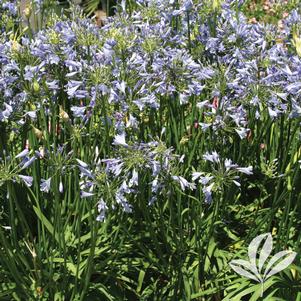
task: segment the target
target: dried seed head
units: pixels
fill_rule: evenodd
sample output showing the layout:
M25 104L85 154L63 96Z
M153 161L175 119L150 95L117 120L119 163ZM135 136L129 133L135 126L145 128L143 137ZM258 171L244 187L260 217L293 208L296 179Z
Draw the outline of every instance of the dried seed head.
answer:
M70 120L69 116L67 112L63 110L62 106L60 106L60 110L59 117L65 122L69 122Z
M251 24L255 24L258 23L255 17L254 17L250 19L249 20L250 25Z
M32 127L32 128L36 137L39 139L42 139L43 137L43 132L42 131L38 129L33 126Z
M95 13L96 21L97 25L101 27L105 25L107 19L107 15L106 12L105 12L102 10L97 10Z

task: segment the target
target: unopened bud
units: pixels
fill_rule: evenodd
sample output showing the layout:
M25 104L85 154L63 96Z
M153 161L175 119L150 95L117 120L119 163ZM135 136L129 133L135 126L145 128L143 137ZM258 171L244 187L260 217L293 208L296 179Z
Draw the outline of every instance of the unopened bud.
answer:
M291 178L289 175L288 177L287 190L290 191L292 191Z
M16 52L20 50L21 46L17 41L13 40L11 44L11 46L12 50Z
M27 5L23 12L25 17L28 18L29 18L32 12L32 8L31 5Z
M293 34L293 43L296 49L297 54L301 57L301 38L296 35L298 34L294 33Z
M63 185L62 181L60 181L59 186L59 192L62 193L63 193Z
M39 92L40 88L40 85L39 84L35 79L33 83L33 88L34 92Z

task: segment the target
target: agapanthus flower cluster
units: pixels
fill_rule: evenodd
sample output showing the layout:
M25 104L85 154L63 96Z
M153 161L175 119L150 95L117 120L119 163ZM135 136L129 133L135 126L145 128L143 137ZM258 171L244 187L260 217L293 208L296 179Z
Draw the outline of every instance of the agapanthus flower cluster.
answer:
M17 1L2 1L0 8L1 8L1 14L4 13L2 14L6 13L11 16L16 16L18 11L18 5Z
M229 1L208 11L208 16L204 19L204 1L180 1L143 0L137 1L139 10L128 15L126 2L122 2L121 10L101 28L76 10L69 17L56 17L42 30L30 37L25 35L19 38L6 36L0 40L0 124L5 130L17 134L31 131L40 147L53 154L46 157L45 161L63 156L57 145L50 145L49 136L58 143L68 141L66 148L77 147L80 139L83 145L86 138L100 132L105 135L110 149L90 162L86 162L77 152L72 163L62 160L60 166L66 163L66 169L77 164L80 174L81 197L98 197L99 220L104 220L107 211L118 204L127 212L131 212L139 195L139 180L147 181L149 190L147 200L151 205L162 193L168 193L168 182L177 185L185 194L197 189L196 180L201 184L206 203L212 202L212 193L227 184L233 183L239 186L239 173L252 174L252 167L240 167L229 159L223 159L215 152L205 154L203 158L211 163L211 172L200 171L193 174L193 182L187 181L183 171L175 168L175 158L182 158L181 137L169 137L169 141L165 141L165 132L179 125L170 123L170 118L178 117L183 119L182 132L189 128L187 137L192 137L190 115L195 115L194 128L205 135L210 132L210 138L224 136L220 141L225 144L235 138L243 140L250 139L254 126L254 121L276 121L283 116L293 119L301 115L300 97L301 93L301 42L300 13L294 10L284 21L284 29L280 30L273 26L250 22L245 16L231 7L233 1ZM23 140L15 158L20 171L17 175L28 187L32 187L33 179L29 167L42 160L38 149L24 148ZM41 192L50 193L54 184L53 178L57 171L47 167L39 182ZM14 16L14 2L4 1L0 11ZM160 125L152 126L155 115L160 117ZM152 133L142 134L145 123ZM91 153L96 151L97 140L90 148ZM61 180L58 189L62 193L64 188Z
M48 102L56 102L60 91L64 91L73 103L74 116L84 118L89 109L93 109L98 97L108 95L110 102L119 103L124 110L133 109L132 102L141 111L150 107L158 110L160 106L160 97L179 95L180 104L187 105L192 97L200 97L204 91L219 98L219 109L212 120L219 120L220 126L228 125L234 121L234 128L241 138L245 138L248 128L246 112L250 105L256 110L257 118L267 110L271 118L275 118L293 109L291 116L295 115L299 106L296 99L299 95L297 70L300 63L298 55L290 55L284 44L275 44L277 31L260 24L251 24L242 14L238 15L227 6L221 11L213 33L209 25L199 17L197 6L185 1L176 10L174 1L168 5L160 1L155 4L164 7L162 16L152 23L146 23L140 13L114 19L101 30L89 20L81 18L70 20L57 21L53 26L40 32L31 40L24 38L18 42L11 41L1 44L1 90L4 96L1 111L1 121L7 120L10 108L16 111L24 109L29 98L35 93L39 93ZM184 13L181 25L176 31L173 27L168 11L175 15ZM190 22L194 30L188 34L185 28L186 12L190 13ZM287 24L294 24L298 14L294 11ZM26 58L27 64L20 69L20 63ZM65 74L64 83L58 74ZM241 123L241 114L245 115ZM194 53L198 48L201 53ZM147 8L152 7L152 1Z
M118 205L126 212L131 213L134 205L138 198L142 198L147 195L147 205L153 204L160 195L165 195L169 190L168 184L172 180L179 182L179 178L186 183L188 182L182 177L174 176L174 173L177 167L177 156L160 141L154 141L147 143L126 143L124 133L115 137L113 144L116 148L117 154L116 158L103 159L90 165L77 158L78 167L80 171L81 181L81 198L96 196L100 198L99 208L101 206L99 220L105 219L105 212L108 208L115 209ZM147 181L147 194L140 188L141 181Z
M232 183L239 187L241 186L240 181L239 183L240 176L239 174L253 175L253 166L244 167L240 167L236 164L230 159L222 159L216 151L210 153L208 152L203 155L203 159L209 162L211 170L210 172L201 172L195 171L192 175L192 181L196 181L202 186L202 190L204 197L205 202L209 204L212 202L213 192L217 193L222 192L224 188Z

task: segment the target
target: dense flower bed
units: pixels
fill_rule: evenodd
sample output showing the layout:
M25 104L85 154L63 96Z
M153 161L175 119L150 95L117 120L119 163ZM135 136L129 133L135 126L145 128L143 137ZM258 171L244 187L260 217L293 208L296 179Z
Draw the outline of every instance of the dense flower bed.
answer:
M232 274L227 263L243 241L247 242L263 231L274 231L279 245L300 250L300 167L300 117L301 69L300 16L296 8L285 18L282 27L250 21L240 12L241 1L176 1L140 0L135 3L136 9L130 12L126 1L122 1L115 16L100 28L76 7L71 7L65 15L46 14L37 1L33 4L43 12L45 24L41 30L32 29L29 21L21 21L19 5L7 0L1 3L0 76L0 176L1 207L0 223L4 228L0 230L0 272L3 276L3 297L12 293L21 300L140 300L227 300L247 287L247 280L235 278L238 285L230 285ZM282 300L296 300L301 288L291 284L299 278L299 266L279 280L281 284L273 294ZM256 294L256 286L249 284L252 288L247 294ZM266 296L274 291L268 286ZM12 255L19 249L20 255Z

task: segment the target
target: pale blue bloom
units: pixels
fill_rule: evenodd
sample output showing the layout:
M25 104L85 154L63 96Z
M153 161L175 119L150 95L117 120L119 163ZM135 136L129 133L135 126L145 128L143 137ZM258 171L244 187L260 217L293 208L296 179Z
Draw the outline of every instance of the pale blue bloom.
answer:
M107 205L106 204L102 198L101 198L97 205L99 215L98 213L98 215L96 219L98 221L103 222L105 219L106 212L108 209Z
M51 183L51 178L46 179L48 180L42 179L41 182L40 187L40 191L48 193L50 191Z
M218 155L216 151L214 151L210 154L211 153L207 152L203 155L203 159L207 161L209 161L213 163L219 163L220 161L219 155Z
M81 167L88 168L88 164L87 164L79 159L76 159L76 160L79 164Z
M240 172L248 175L252 175L253 173L253 167L251 166L247 167L237 167L236 170Z
M86 198L94 196L94 193L83 191L81 191L80 194L81 198Z
M27 148L25 149L16 156L15 158L22 158L26 156L29 152L29 151Z
M81 107L76 106L72 106L71 109L71 110L73 113L74 117L77 117L84 118L85 114L86 108L85 106Z
M86 168L83 167L79 165L80 166L78 166L80 170L82 175L85 176L86 176L91 179L95 179L95 177L92 173L91 171Z
M34 156L33 157L29 159L26 157L24 158L22 162L23 166L22 166L21 170L25 169L31 165L37 158Z
M212 200L212 189L214 185L214 183L213 183L208 186L204 186L202 190L205 198L205 203L210 204L211 204Z
M138 186L138 173L134 168L132 172L132 177L129 182L129 187Z
M33 178L32 176L18 175L21 180L25 183L27 187L31 187L33 182Z
M250 130L242 127L241 127L237 129L235 129L235 130L240 137L240 139L242 139L246 138L249 131Z
M172 176L172 179L179 183L181 187L181 190L184 191L185 191L186 187L187 188L191 190L194 190L195 188L195 184L193 183L188 182L186 179L180 176Z
M128 147L128 145L125 140L125 132L122 132L122 133L115 136L113 143L113 145L120 146Z

